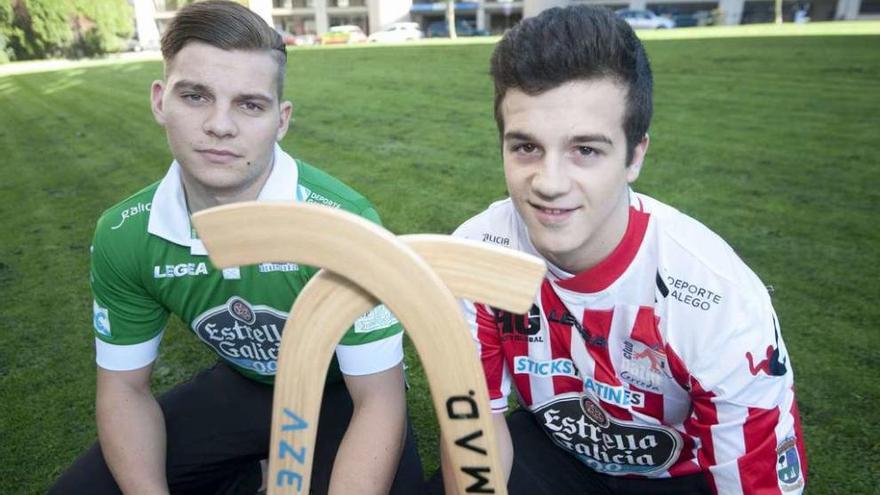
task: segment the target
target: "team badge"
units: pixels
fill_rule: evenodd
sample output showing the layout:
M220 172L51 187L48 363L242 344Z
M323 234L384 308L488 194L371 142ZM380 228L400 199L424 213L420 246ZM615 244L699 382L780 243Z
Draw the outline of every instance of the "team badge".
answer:
M661 348L653 348L637 341L627 339L623 341L620 379L632 385L641 389L657 393L662 393L664 382L671 378L671 374L666 354Z
M100 306L97 302L93 300L93 326L98 333L107 337L112 337L108 309Z
M256 315L248 304L243 300L239 298L232 298L229 302L229 311L232 316L242 322L250 325L254 323L256 319Z
M795 438L790 436L780 444L777 449L777 474L781 489L785 491L792 491L800 488L804 485L800 461Z

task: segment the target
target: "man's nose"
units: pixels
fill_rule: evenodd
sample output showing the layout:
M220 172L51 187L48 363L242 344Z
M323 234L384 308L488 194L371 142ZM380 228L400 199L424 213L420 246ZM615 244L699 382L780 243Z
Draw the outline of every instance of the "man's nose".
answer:
M571 183L567 173L563 157L556 154L548 153L532 180L532 187L534 191L542 196L549 197L553 197L560 196L568 192Z
M237 132L237 125L231 113L232 109L227 105L217 104L210 113L203 124L203 130L207 133L219 137L225 137L234 136Z

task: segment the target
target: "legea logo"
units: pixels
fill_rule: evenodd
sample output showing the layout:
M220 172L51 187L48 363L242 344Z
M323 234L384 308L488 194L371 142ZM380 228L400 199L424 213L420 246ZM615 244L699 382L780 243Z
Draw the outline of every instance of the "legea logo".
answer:
M173 265L160 265L154 266L154 278L174 278L188 276L208 275L208 270L205 262L200 262L198 263L184 263Z

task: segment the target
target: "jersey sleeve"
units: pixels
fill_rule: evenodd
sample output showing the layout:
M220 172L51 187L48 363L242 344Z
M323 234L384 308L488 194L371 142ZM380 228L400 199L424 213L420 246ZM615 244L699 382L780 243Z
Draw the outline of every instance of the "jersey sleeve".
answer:
M158 349L169 314L148 292L142 283L135 257L136 250L126 243L121 233L114 232L99 220L92 246L90 273L90 279L93 296L93 324L96 341L96 362L100 367L110 370L130 370L142 368L155 360L158 354Z
M477 346L478 354L485 377L490 400L490 404L493 413L504 413L508 408L508 399L511 381L508 370L505 364L500 338L492 309L482 304L476 304L466 300L460 302L463 315L470 328L473 337Z
M403 360L403 350L402 341L403 329L393 313L384 305L379 305L359 318L343 338L336 350L337 357L341 371L347 375L365 375L379 372L392 368Z
M729 301L733 307L716 325L712 335L702 342L702 358L693 363L689 383L694 412L684 427L700 439L699 462L718 494L800 494L805 484L806 460L793 384L793 374L777 320L763 285L748 291L759 296Z
M347 375L366 375L388 370L403 361L403 329L398 320L383 303L357 319L353 326L345 335L335 351L341 371ZM357 214L381 226L381 221L377 212L372 206L367 206Z

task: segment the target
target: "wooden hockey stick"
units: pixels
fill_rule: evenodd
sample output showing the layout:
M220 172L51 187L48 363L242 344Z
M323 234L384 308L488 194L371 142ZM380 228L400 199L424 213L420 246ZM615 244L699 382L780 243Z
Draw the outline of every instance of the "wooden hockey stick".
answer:
M192 219L216 266L223 267L269 261L294 261L328 268L313 279L297 298L282 341L276 380L269 481L270 493L304 492L308 487L314 438L326 370L336 344L354 319L381 300L385 302L407 328L426 369L447 450L451 455L458 488L463 493L506 493L495 448L495 440L487 408L488 399L472 342L446 284L461 295L521 313L528 308L544 272L543 264L522 254L423 235L408 240L433 262L446 280L439 278L423 260L387 231L359 217L340 211L309 205L238 204L200 212ZM518 267L528 274L521 279L513 275ZM357 250L339 249L341 244L358 246ZM519 288L520 296L510 298ZM320 327L320 332L305 330Z

